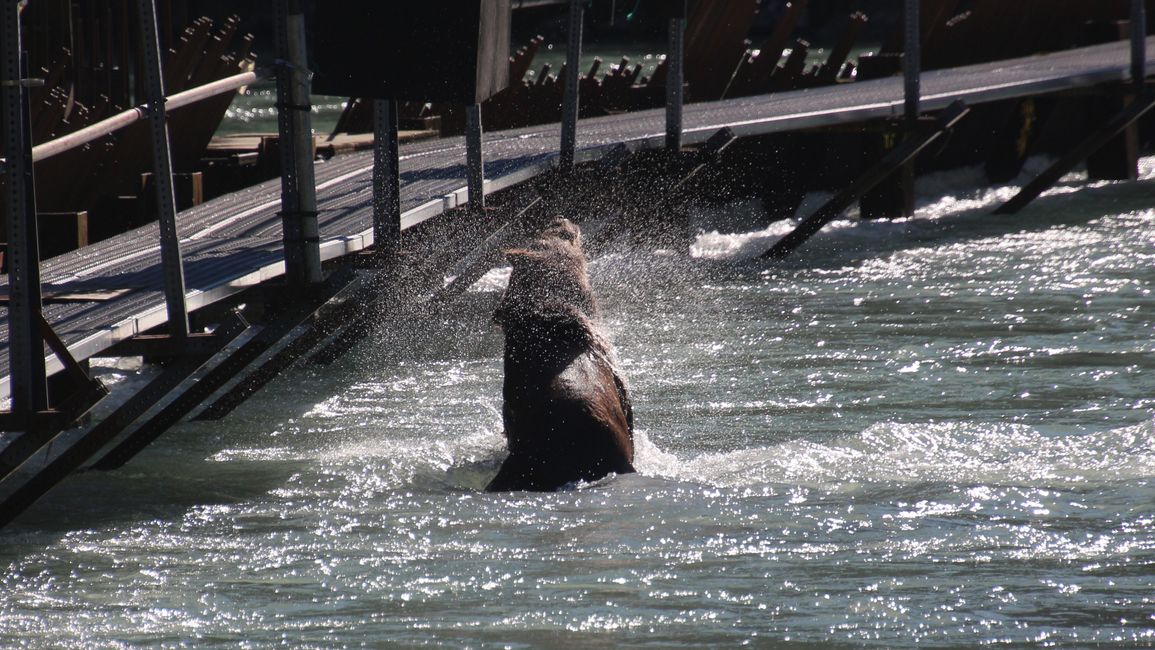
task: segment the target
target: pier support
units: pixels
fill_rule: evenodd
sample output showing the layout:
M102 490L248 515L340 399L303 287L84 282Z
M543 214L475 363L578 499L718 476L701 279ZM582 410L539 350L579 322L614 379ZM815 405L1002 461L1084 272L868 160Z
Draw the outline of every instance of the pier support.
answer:
M1086 158L1086 169L1089 180L1137 180L1139 175L1140 137L1137 120L1125 127L1118 133L1105 142ZM1085 99L1085 107L1090 124L1101 124L1109 121L1117 114L1123 111L1137 99L1128 88L1118 88Z
M865 219L891 219L907 217L914 213L914 167L912 161L903 165L864 194L859 201L861 217ZM917 131L917 123L903 119L891 121L888 129L882 133L866 132L861 135L864 142L862 148L870 160L881 160L908 138L913 137Z
M0 431L21 432L0 451L0 481L21 465L25 456L81 417L108 393L103 385L90 379L49 325L43 314L41 276L29 107L27 93L32 82L28 77L22 51L18 9L14 3L7 3L0 11L0 131L7 160L3 170L3 196L0 205L8 235L7 255L8 273L8 344L11 409L0 414ZM45 343L64 365L69 391L55 404L50 404L45 358Z
M0 11L0 118L7 163L4 168L5 184L3 207L8 236L7 257L9 287L8 324L12 413L19 426L22 420L27 427L35 414L45 411L48 406L44 345L36 329L42 307L41 284L29 113L27 98L29 81L24 69L18 8L15 2L3 2Z
M1147 27L1146 0L1131 0L1130 23L1131 63L1130 69L1132 86L1136 95L1141 95L1145 92L1146 84L1146 47Z
M476 214L483 212L485 208L484 183L483 130L480 104L473 104L466 109L466 147L467 169L467 183L468 199L470 211Z
M1092 122L1096 123L1109 120L1115 114L1121 111L1145 93L1146 65L1146 14L1144 0L1132 0L1130 19L1128 24L1131 48L1131 60L1130 65L1131 83L1106 97L1096 96L1087 103ZM1133 122L1091 154L1086 161L1088 177L1095 180L1137 180L1139 172L1140 135L1138 124Z
M311 108L309 94L311 76L306 67L305 23L301 0L275 0L274 7L276 46L278 61L277 84L277 101L280 141L282 192L282 217L286 274L290 284L298 286L320 282L322 278L319 243L314 166L314 143L311 128Z
M1148 94L1138 98L1122 111L1115 115L1092 133L1067 154L1055 162L1020 190L1017 194L994 211L995 214L1013 214L1018 212L1087 158L1098 150L1106 143L1132 125L1155 106L1155 94Z
M1148 90L1146 76L1146 13L1144 0L1132 0L1130 19L1130 49L1131 59L1130 66L1132 97L1122 100L1122 106L1116 105L1117 112L1104 118L1102 124L1080 142L1067 154L1055 162L1025 186L1013 197L995 210L995 214L1015 214L1082 162L1086 160L1091 177L1134 178L1137 172L1137 121L1155 106L1155 95ZM1113 152L1096 157L1106 147L1111 147L1115 143Z
M203 340L205 345L197 346L198 354L185 354L173 360L161 374L107 417L77 438L67 443L67 447L51 456L30 476L12 490L5 490L5 495L0 503L0 528L6 525L52 488L80 467L200 368L211 358L246 329L247 325L238 315L227 319L212 335L189 335ZM27 445L4 453L20 452L19 458L9 458L10 470L15 470L43 448L51 449L58 441L50 437L34 447Z
M666 90L666 150L680 152L682 145L684 91L685 40L685 0L678 0L669 20L668 35Z
M921 51L920 8L921 0L905 0L904 13L904 41L903 64L904 86L904 117L909 124L918 120L920 107L921 71Z
M373 230L374 234L374 245L377 253L382 259L395 253L400 245L401 223L398 121L397 100L374 100Z
M267 327L277 329L264 337L271 342L275 333L286 339L297 326L305 326L305 331L250 371L208 406L194 416L194 420L220 420L241 405L331 334L343 326L355 321L359 312L365 308L361 300L351 298L323 313L319 313L320 306L302 318L300 314L284 314L277 318L279 322L270 323ZM340 299L342 294L349 293L366 283L350 280L344 284L332 284L332 299ZM381 266L379 258L373 266Z
M956 101L941 112L933 124L916 135L910 136L883 158L880 162L858 178L849 186L800 223L795 229L783 237L761 257L770 259L782 259L836 218L855 201L905 165L910 164L921 151L937 140L967 114L970 110L962 101Z
M140 26L144 76L147 93L153 164L152 185L160 234L161 254L169 332L174 338L181 339L187 337L189 330L181 249L176 222L176 207L164 84L155 0L138 0L138 18Z
M1005 112L1000 115L996 113L991 123L995 125L989 151L984 162L984 168L988 182L995 184L1002 184L1011 182L1019 175L1038 136L1043 117L1049 114L1053 106L1052 102L1042 102L1033 97L1007 101Z
M94 464L94 468L104 470L116 469L122 466L162 434L202 404L216 392L238 377L255 361L283 340L295 329L314 316L318 309L355 280L355 272L349 268L329 275L324 282L307 288L303 294L299 288L288 285L282 301L286 306L257 333L205 374L194 384L174 399L159 412L138 427L125 439Z
M921 98L921 45L920 0L905 0L903 11L904 25L904 47L902 61L904 88L903 117L893 130L882 134L864 134L864 137L873 141L865 149L882 159L908 138L917 137ZM861 216L867 219L901 218L911 216L914 211L914 184L915 172L912 159L864 193L860 200Z
M22 434L0 450L0 484L23 464L23 463L60 433L78 421L109 392L101 382L91 379L86 369L78 363L42 316L38 316L38 332L64 366L66 371L53 377L57 388L64 386L61 398L56 400L58 406L49 411L38 412L35 418L18 418L12 422L10 417L0 417L0 430L23 430Z
M570 0L569 11L568 36L564 85L563 108L560 139L559 168L569 172L574 166L576 147L576 133L580 102L579 91L579 72L581 55L584 12L584 0Z

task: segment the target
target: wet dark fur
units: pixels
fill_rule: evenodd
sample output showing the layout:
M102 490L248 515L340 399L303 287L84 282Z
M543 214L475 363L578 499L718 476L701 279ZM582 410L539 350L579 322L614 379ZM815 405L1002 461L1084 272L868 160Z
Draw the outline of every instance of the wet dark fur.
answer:
M597 324L597 307L590 287L578 228L567 220L557 219L524 248L506 251L513 268L507 290L494 316L506 334L503 420L510 454L487 489L491 491L526 490L549 491L578 480L594 481L612 473L633 472L632 408L627 386L617 370L612 349Z

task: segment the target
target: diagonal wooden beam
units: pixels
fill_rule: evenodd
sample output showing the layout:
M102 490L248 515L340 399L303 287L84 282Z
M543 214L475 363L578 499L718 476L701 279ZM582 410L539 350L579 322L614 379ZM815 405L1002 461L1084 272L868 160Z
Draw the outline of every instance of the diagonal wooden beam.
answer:
M1018 212L1058 181L1065 175L1148 112L1155 104L1155 92L1137 98L1127 107L1099 127L1067 154L1055 162L1021 189L1017 194L995 210L994 214L1013 214Z
M194 384L140 426L92 466L96 469L109 470L121 467L166 431L241 373L266 352L280 342L295 329L309 319L337 293L356 280L355 269L340 269L317 287L296 290L305 293L294 304L209 371Z
M95 380L81 367L41 313L37 312L35 316L38 329L45 342L62 363L76 390L50 411L36 415L24 423L8 422L3 430L22 430L22 434L0 451L0 482L21 467L23 463L63 431L75 423L110 392L99 380Z
M220 420L237 408L269 383L300 358L339 328L357 317L357 310L364 310L361 301L350 299L319 315L314 315L306 330L250 372L242 379L195 416L193 420Z
M208 361L212 355L195 357L189 356L176 359L156 378L111 414L76 440L22 484L6 496L0 504L0 528L6 525L113 440L125 429ZM219 351L247 329L248 325L237 313L216 329L214 342Z
M781 259L787 256L869 191L909 162L967 115L971 109L961 101L956 101L941 112L930 128L910 136L841 192L800 223L795 229L783 237L760 257L767 259Z

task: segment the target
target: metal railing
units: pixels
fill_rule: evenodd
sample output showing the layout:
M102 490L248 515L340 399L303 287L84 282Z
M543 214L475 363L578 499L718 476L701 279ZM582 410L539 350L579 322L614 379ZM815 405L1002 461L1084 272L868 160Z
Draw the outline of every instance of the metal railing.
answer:
M116 132L149 117L149 104L142 104L50 141L32 147L32 158L34 162L39 162L84 145L112 135ZM237 74L194 88L168 96L164 101L166 113L236 90L271 77L271 71L266 68ZM6 161L0 158L0 169Z

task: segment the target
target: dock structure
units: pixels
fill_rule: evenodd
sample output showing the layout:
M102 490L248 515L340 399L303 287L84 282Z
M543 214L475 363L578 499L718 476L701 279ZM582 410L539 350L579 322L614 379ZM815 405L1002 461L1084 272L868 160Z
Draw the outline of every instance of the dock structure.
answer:
M478 277L499 259L494 253L545 214L582 209L584 188L598 186L631 156L654 159L662 196L638 210L653 221L678 210L670 203L737 140L885 124L902 134L899 142L765 254L782 258L880 183L909 168L917 154L965 119L972 106L1078 93L1130 93L1131 99L1025 192L1041 193L1057 171L1079 164L1155 105L1145 85L1153 44L1140 31L1132 39L1039 56L924 72L909 58L905 75L769 94L684 104L678 83L664 108L578 120L576 81L565 123L484 133L475 105L466 136L397 144L397 102L380 98L373 103L377 147L314 164L310 150L301 75L297 2L277 2L283 64L279 76L281 120L285 176L217 198L166 218L172 187L155 183L160 221L37 264L32 234L18 226L33 223L20 192L31 175L19 152L32 149L16 127L5 130L9 236L7 298L0 319L9 335L0 342L0 394L13 404L0 421L0 525L4 525L70 472L86 465L106 469L119 466L184 416L220 418L277 374L305 355L333 359L362 337L379 310L402 312L406 302L436 308L467 287L466 280L443 284L447 270L469 260L464 278ZM64 436L106 392L86 375L87 359L121 354L168 360L161 374L107 418ZM1 69L6 124L18 124L23 81L16 53L9 52ZM164 145L163 86L151 85L149 107L158 148ZM686 18L676 12L669 20L671 53L680 53ZM918 14L908 14L907 33L917 52ZM6 11L0 26L12 32L16 12ZM157 173L164 173L162 148L157 149ZM570 2L571 14L580 20L581 3ZM675 59L669 66L675 79L681 67ZM143 16L152 0L139 0ZM1015 210L1033 196L1013 200Z

